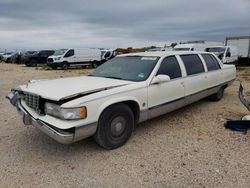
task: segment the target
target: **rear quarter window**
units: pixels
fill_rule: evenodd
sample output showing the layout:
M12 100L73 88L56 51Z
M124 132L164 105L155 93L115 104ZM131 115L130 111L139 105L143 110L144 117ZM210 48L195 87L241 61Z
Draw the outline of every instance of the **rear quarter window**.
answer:
M211 71L220 69L220 66L218 62L214 56L210 54L202 54L202 58L203 58L206 64L208 71Z
M192 54L188 55L180 55L181 58L183 62L186 69L187 75L192 75L205 72L205 70L203 64L201 60L197 54Z

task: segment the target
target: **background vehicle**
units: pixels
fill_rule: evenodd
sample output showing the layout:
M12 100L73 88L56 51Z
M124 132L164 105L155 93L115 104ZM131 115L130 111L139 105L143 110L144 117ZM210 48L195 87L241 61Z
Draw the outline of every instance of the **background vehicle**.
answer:
M176 45L173 49L173 51L204 51L206 47L206 45L204 44L180 44Z
M95 68L101 64L102 63L103 63L101 58L102 56L101 50L97 49L84 48L82 49L71 48L69 49L62 49L55 51L55 52L52 56L48 57L47 64L50 67L54 69L58 68L56 67L62 67L60 68L66 69L70 67L84 66L88 66L90 65L94 68Z
M103 50L101 51L102 55L102 60L105 61L109 60L115 57L117 54L115 50Z
M41 50L43 51L39 51L39 52L29 56L26 62L25 63L26 66L37 66L37 64L46 64L47 60L47 58L53 54L54 54L55 51L53 50Z
M231 46L236 46L238 48L239 58L239 63L248 63L246 64L250 65L250 36L241 36L239 37L227 37L225 41L225 44Z
M11 59L11 56L15 53L11 52L7 52L3 54L3 61L7 62L5 63L10 63Z
M224 64L237 63L239 55L238 54L238 49L236 47L232 46L210 46L205 49L206 52L211 52L218 56L220 59Z
M12 63L19 64L21 63L21 57L23 53L24 52L18 52L14 53L10 58L10 62Z
M27 52L22 53L20 63L23 64L24 64L29 61L29 57L38 53L37 51L25 51Z

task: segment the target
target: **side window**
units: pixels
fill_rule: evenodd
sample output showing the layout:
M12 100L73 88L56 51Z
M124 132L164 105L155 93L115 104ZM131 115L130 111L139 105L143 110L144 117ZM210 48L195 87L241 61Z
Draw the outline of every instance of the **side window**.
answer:
M162 74L167 75L171 78L169 79L174 79L180 77L182 77L181 70L178 62L175 56L172 56L165 58L162 62L160 67L157 73L157 75Z
M70 50L66 53L64 57L70 57L74 55L74 50L72 49Z
M203 59L204 59L207 66L208 71L211 71L220 69L220 67L218 63L214 57L212 55L208 54L202 54Z
M39 54L40 56L44 56L45 54L45 52L44 51L40 51Z
M198 55L194 54L190 55L182 55L180 56L185 66L187 73L187 75L191 75L200 73L205 72L203 64L201 60Z
M231 57L231 55L230 48L228 48L226 52L226 57Z
M48 53L46 53L50 56L53 55L55 51L48 51Z

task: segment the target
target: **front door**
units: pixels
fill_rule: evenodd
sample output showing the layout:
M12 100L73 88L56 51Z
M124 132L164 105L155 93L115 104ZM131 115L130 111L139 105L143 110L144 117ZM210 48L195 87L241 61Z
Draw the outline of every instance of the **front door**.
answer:
M165 58L162 62L160 67L156 75L167 75L170 77L170 81L156 84L150 84L148 88L148 105L149 111L148 118L152 118L166 113L174 110L183 106L184 104L184 82L182 76L182 72L179 64L175 56L170 56Z

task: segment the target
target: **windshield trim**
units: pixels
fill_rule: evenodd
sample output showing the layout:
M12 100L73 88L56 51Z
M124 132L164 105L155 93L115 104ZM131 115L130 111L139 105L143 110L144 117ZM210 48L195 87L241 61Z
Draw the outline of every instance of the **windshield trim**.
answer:
M148 74L145 78L141 80L135 79L123 78L118 76L116 77L117 76L113 76L109 75L111 76L99 75L95 75L93 74L95 70L87 76L89 76L98 77L112 79L122 80L127 81L138 82L142 82L146 81L150 77L152 73L159 61L161 57L159 56L151 56L135 55L129 55L127 56L118 56L115 58L122 58L126 57L130 58L131 57L148 58L155 58L155 60L152 60L154 64L151 69L148 73ZM111 61L110 59L109 61Z

